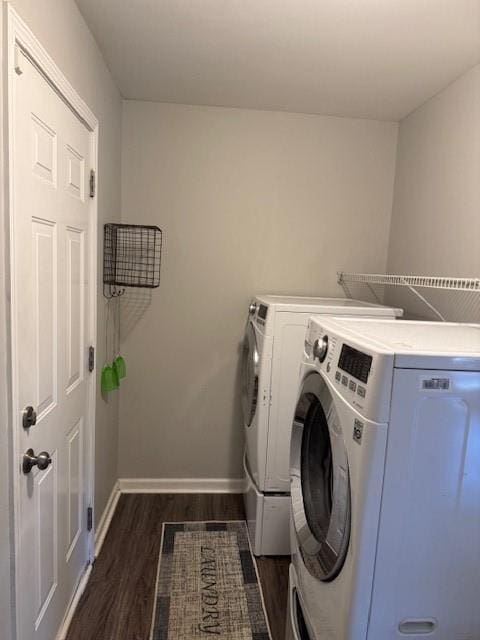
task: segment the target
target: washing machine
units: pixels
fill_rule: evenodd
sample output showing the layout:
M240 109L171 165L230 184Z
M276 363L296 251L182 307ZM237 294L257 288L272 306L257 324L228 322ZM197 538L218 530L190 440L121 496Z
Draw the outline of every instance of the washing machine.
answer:
M290 611L295 613L298 602L311 640L474 640L480 637L480 489L480 325L316 317L308 325L299 394L292 426L291 449L291 544L297 602L290 591ZM286 636L295 628L295 618L290 613Z
M290 554L289 533L289 494L290 488L289 465L290 432L298 385L298 379L308 318L313 314L384 317L394 319L402 314L401 310L348 299L295 297L263 295L255 298L250 305L243 346L242 365L242 403L246 444L244 460L246 484L244 499L247 519L252 547L255 555L286 555Z

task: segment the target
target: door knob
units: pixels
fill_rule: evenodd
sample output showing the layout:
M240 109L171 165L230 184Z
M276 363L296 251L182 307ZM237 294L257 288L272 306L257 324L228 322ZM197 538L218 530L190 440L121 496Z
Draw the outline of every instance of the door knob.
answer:
M24 474L29 474L34 466L38 466L39 470L44 470L51 464L52 460L49 453L45 451L41 452L38 456L35 456L33 449L29 448L23 455L22 468Z
M23 410L22 417L22 424L24 429L27 429L36 424L37 414L32 406L28 406Z

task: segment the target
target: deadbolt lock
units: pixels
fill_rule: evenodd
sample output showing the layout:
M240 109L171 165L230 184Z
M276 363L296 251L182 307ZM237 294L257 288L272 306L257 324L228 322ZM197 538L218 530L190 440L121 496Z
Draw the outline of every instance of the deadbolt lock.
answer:
M24 429L28 429L36 424L37 416L36 412L32 406L28 406L23 410L22 417L22 424Z

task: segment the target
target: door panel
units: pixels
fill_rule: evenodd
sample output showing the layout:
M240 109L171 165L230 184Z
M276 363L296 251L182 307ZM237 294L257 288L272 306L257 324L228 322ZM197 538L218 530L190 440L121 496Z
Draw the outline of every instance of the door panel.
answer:
M85 191L84 187L85 183L85 159L74 148L67 144L66 149L67 173L66 189L68 193L77 198L83 202L85 197Z
M88 430L90 375L87 368L90 286L90 201L87 197L87 167L91 166L91 133L27 58L22 56L22 73L13 75L13 160L12 165L14 213L12 217L14 297L14 374L18 441L21 453L31 448L35 455L47 450L51 458L51 466L24 474L19 463L18 553L17 586L19 640L52 640L56 635L68 605L89 560L89 533L86 527L86 438ZM37 425L22 429L22 410L30 404L37 412Z
M38 579L37 611L38 615L36 622L36 627L40 624L46 609L56 589L58 580L57 545L58 536L57 525L57 501L56 470L57 466L52 464L46 471L36 473L34 484L35 502L36 506L35 523L37 529L38 543L36 550L36 560ZM51 455L55 457L55 452Z
M67 393L71 391L73 386L83 379L84 368L82 364L84 357L84 293L85 276L84 269L84 231L76 229L67 228L67 303L68 307L67 328Z
M31 116L32 134L33 164L32 162L33 173L48 182L53 186L56 186L57 178L57 174L56 170L57 164L57 137L55 131L44 122L39 116L32 112Z
M66 560L68 562L74 550L79 537L81 535L82 521L82 492L83 480L82 476L83 462L83 425L81 419L67 437L68 445L68 459L69 463L68 468L68 519L67 526L68 536Z
M36 325L35 346L36 357L33 363L37 385L36 405L39 416L45 411L51 408L56 399L57 362L56 357L57 313L57 267L56 260L57 248L55 223L46 220L32 219L33 250L34 254L33 261L34 270L32 275L35 289Z

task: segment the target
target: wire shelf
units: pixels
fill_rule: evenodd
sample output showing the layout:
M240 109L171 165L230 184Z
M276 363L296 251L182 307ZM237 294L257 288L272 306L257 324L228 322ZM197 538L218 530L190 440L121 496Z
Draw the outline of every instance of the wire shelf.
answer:
M362 284L367 285L377 302L381 302L373 289L374 285L385 286L395 286L408 288L422 304L429 308L441 321L447 321L438 308L438 295L431 294L433 302L416 290L422 288L434 290L480 294L480 278L469 278L434 276L424 276L389 274L370 274L360 273L338 272L338 283L348 292L348 284ZM476 302L480 300L475 294Z
M399 275L372 274L338 272L338 284L351 283L359 283L375 285L388 285L412 287L420 287L449 290L479 292L480 294L480 279L476 278L466 278L427 276Z
M126 287L143 288L154 288L159 287L162 244L162 231L156 226L109 223L104 225L104 271L103 275L104 295L108 298L121 296L124 292Z

